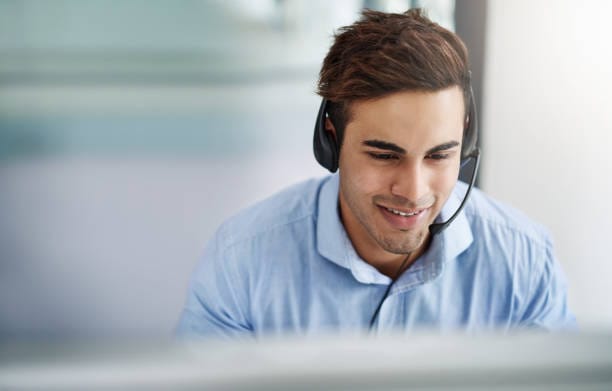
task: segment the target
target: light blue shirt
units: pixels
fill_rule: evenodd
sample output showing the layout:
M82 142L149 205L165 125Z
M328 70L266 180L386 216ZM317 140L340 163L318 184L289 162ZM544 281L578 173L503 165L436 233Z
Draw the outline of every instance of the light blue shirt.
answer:
M223 336L296 334L300 335L335 332L360 332L368 329L370 321L391 280L358 256L338 215L338 195L339 179L337 174L321 179L314 179L293 186L243 211L223 224L210 241L192 278L185 307L176 331L183 336ZM519 212L492 200L475 188L464 209L447 229L434 236L427 251L400 276L384 301L372 332L427 330L450 331L507 330L518 327L553 330L575 328L575 319L568 309L565 278L555 257L548 232ZM459 181L436 221L446 221L459 206L467 186Z

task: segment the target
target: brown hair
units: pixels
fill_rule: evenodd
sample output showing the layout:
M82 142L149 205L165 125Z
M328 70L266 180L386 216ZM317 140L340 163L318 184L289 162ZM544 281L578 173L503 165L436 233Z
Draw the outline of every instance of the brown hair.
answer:
M461 39L454 33L429 20L421 9L411 9L402 14L386 13L366 9L362 13L361 19L349 26L342 27L335 36L334 42L325 58L319 75L318 94L328 100L328 114L337 131L339 145L341 145L345 126L350 120L350 104L357 100L378 98L396 92L410 90L435 91L458 85L463 89L466 108L466 116L470 97L470 78L467 49Z

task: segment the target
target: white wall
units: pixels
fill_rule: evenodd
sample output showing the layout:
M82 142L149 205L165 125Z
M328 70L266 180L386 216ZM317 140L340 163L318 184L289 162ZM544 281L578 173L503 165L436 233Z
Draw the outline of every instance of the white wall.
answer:
M167 153L71 155L0 160L0 337L48 337L67 338L97 336L164 337L171 335L185 300L188 280L206 242L218 225L228 216L294 182L324 174L307 146L311 145L314 117L320 101L313 91L313 80L216 87L160 87L155 89L136 87L109 88L101 87L32 89L6 88L0 90L0 108L8 110L20 104L36 108L37 112L59 112L69 105L83 112L94 111L101 103L116 102L116 109L138 111L130 102L157 112L211 112L213 108L230 117L253 111L249 129L234 129L236 134L257 133L258 137L245 151L235 151L235 145L223 146L215 155ZM204 120L202 132L209 131Z
M612 181L610 173L612 166L612 42L612 2L591 0L585 1L561 0L537 1L521 0L513 1L491 0L489 4L482 127L484 156L482 178L482 187L491 194L520 208L549 227L555 238L557 252L570 282L570 302L583 327L612 326L612 294L609 281L612 276L612 240L608 237L612 231Z

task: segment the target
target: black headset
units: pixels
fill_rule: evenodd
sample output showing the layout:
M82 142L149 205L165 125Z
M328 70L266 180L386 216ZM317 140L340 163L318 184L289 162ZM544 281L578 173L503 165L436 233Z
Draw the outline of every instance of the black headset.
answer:
M333 173L338 169L338 164L340 149L338 142L332 133L326 130L325 125L329 101L323 98L317 115L314 131L313 144L314 155L319 164ZM468 159L475 157L477 150L478 127L475 102L472 89L470 86L469 107L466 124L464 129L461 156L462 163Z

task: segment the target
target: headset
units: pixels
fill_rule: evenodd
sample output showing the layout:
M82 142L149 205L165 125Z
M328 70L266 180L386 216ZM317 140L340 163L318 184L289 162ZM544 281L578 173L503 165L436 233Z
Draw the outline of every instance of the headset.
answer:
M463 208L474 184L480 161L480 151L477 146L478 132L478 127L477 114L473 91L470 84L469 91L469 107L463 134L463 139L461 153L461 168L470 160L475 160L469 185L466 194L457 211L446 222L430 224L429 229L430 233L435 234L442 232L456 217ZM333 173L337 171L338 167L340 149L337 141L334 135L325 129L325 122L328 115L329 100L323 98L318 112L314 129L313 145L314 155L319 164Z

